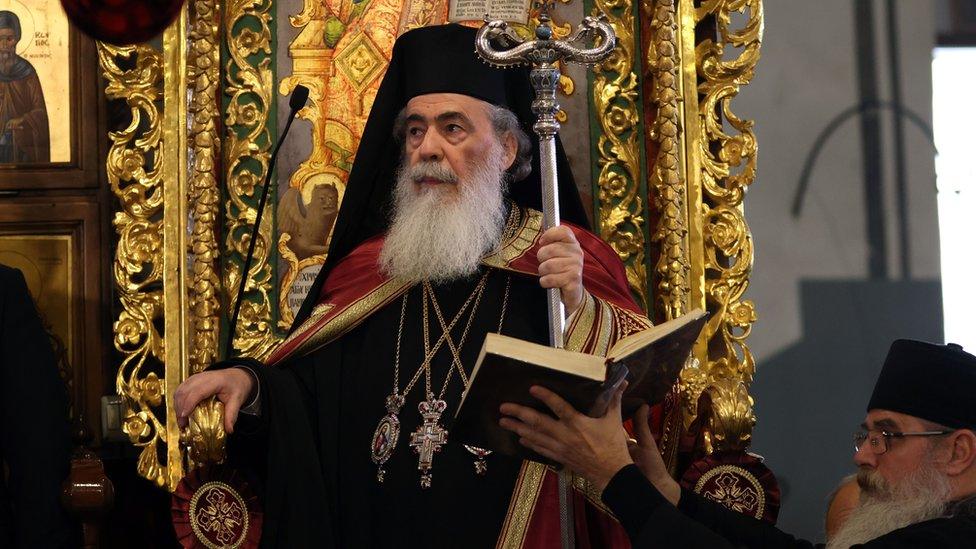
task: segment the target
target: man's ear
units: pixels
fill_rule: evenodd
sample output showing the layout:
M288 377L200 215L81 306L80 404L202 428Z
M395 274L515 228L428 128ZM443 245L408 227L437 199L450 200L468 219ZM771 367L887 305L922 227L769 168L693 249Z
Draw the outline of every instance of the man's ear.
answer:
M504 160L503 164L505 167L505 172L511 169L517 157L518 151L518 140L512 132L507 132L503 140L504 156Z
M951 476L958 475L964 473L971 468L976 460L976 433L968 429L960 429L950 435L951 451L948 462L946 464L946 473Z

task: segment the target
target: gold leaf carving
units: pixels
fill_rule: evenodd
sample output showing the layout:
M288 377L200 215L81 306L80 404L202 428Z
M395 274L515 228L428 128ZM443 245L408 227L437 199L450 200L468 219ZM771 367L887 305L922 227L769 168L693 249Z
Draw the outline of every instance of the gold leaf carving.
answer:
M187 66L188 78L193 84L190 88L188 144L191 152L188 195L189 212L192 229L188 243L191 260L191 279L188 285L188 308L193 323L189 346L189 363L191 373L202 371L216 360L218 351L219 303L218 295L220 280L217 273L220 255L217 239L220 196L217 171L220 145L219 124L219 81L220 57L218 4L213 0L194 0L191 5L194 23L188 33L191 45Z
M658 256L655 268L655 299L666 319L673 319L688 311L688 299L690 292L687 217L687 195L686 182L680 172L681 160L679 156L682 144L679 138L679 52L677 41L676 0L659 0L655 2L645 2L645 10L652 10L651 29L653 36L653 47L649 52L648 65L652 68L653 86L651 93L653 103L657 106L657 115L650 135L658 144L658 152L647 184L660 218L650 239L658 246Z
M271 68L271 0L231 0L226 7L223 29L229 56L224 68L224 92L229 97L225 121L225 147L227 198L225 203L226 255L223 286L229 297L229 309L233 311L244 258L250 241L250 231L256 216L256 200L266 174L273 140L268 127L269 113L273 106L274 83ZM258 233L253 262L246 278L245 293L234 345L242 355L260 359L268 354L278 342L272 323L272 267L270 260L273 234L272 215L265 215Z
M649 304L647 300L647 281L645 264L644 203L640 191L640 154L639 132L635 129L639 119L638 92L638 79L634 65L636 59L637 45L632 4L629 0L594 0L595 9L605 13L617 36L617 46L602 64L596 65L592 91L593 109L602 130L598 138L597 147L599 173L597 179L599 206L599 235L612 246L626 266L628 282L646 310Z
M160 52L146 45L122 47L99 43L97 47L100 66L106 82L105 94L108 99L124 101L129 109L129 125L121 130L108 133L110 145L106 161L106 175L111 189L119 200L120 207L112 221L118 237L113 270L114 283L122 310L113 326L115 347L123 357L116 378L116 390L123 398L123 429L134 445L142 448L137 466L139 474L160 486L166 485L165 472L159 463L158 452L166 441L166 426L156 414L164 392L156 370L161 369L163 358L163 341L157 326L163 321L162 282L163 274L162 217L163 195L160 103L162 99L162 79L163 61Z
M744 299L753 263L752 236L744 215L743 202L746 190L756 176L757 145L752 121L737 116L730 105L741 89L751 81L759 58L763 25L762 0L704 0L693 12L696 25L706 20L716 28L715 36L701 41L695 48L697 92L700 96L694 164L700 167L701 197L700 217L703 252L704 303L713 314L705 329L703 349L708 358L700 370L686 370L681 377L686 413L686 426L696 418L699 395L708 390L711 401L711 416L707 419L714 428L713 437L721 430L721 445L730 449L743 448L748 444L755 419L747 389L753 378L755 362L746 340L757 317L753 303ZM745 20L738 29L732 28L733 13L743 14L737 21ZM682 0L682 6L691 9L691 3Z

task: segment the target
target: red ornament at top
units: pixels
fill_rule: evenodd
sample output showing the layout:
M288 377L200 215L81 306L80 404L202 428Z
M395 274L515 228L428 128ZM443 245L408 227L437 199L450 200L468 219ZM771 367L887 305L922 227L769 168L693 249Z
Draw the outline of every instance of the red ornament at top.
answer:
M75 26L94 39L117 45L127 45L145 42L160 34L178 15L185 0L60 0L69 19Z

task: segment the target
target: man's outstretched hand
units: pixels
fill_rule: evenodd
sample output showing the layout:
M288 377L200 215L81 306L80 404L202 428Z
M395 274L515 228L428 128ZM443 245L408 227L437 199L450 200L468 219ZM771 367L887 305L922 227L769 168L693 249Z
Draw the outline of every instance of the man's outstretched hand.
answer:
M240 409L256 389L257 382L251 373L241 368L228 368L219 370L202 372L191 376L181 383L174 394L174 404L179 427L185 429L190 414L201 401L214 395L224 404L224 428L227 433L232 433Z
M583 268L583 255L581 247L572 230L567 226L556 226L544 232L540 238L541 247L537 253L539 264L540 285L544 288L560 288L561 296L567 315L571 314L577 310L583 302L584 292L582 272Z
M557 415L556 419L527 407L510 403L501 404L500 410L504 417L499 421L502 427L518 434L523 445L542 455L558 462L586 478L602 492L613 476L632 461L627 445L627 434L621 423L621 404L622 388L613 396L607 413L601 418L592 418L580 413L558 395L540 386L532 386L529 393L542 401Z

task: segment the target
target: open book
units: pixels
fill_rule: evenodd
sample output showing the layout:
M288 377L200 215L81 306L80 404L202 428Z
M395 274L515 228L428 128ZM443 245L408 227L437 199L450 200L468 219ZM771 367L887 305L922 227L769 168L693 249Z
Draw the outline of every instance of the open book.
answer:
M502 20L517 23L526 24L528 20L530 4L530 0L449 0L448 22L475 21L481 21L487 17L488 20Z
M455 415L451 436L455 441L511 455L519 455L538 461L546 461L520 445L515 434L501 428L498 424L500 417L499 406L505 402L513 402L551 414L546 406L528 393L531 385L539 385L554 391L580 411L598 418L605 413L610 398L625 379L629 382L622 404L624 417L629 418L643 402L655 404L662 400L674 384L706 320L707 314L699 309L677 318L623 338L610 348L607 357L603 357L554 348L492 333L487 335L467 388Z

